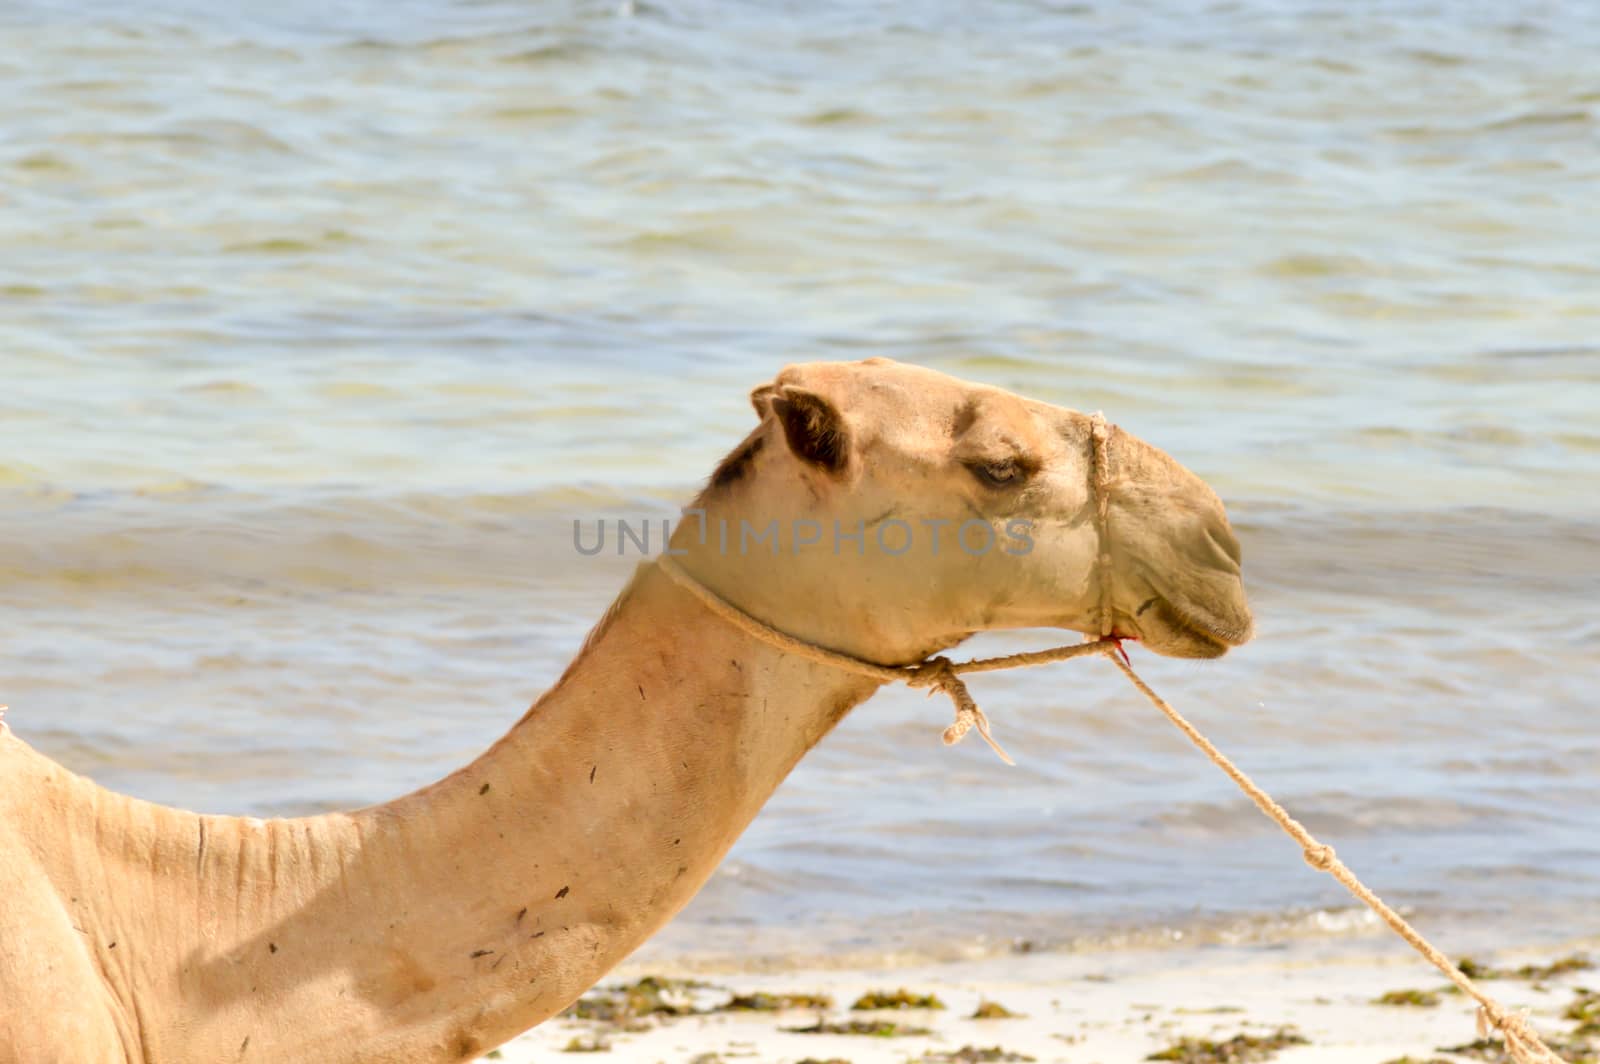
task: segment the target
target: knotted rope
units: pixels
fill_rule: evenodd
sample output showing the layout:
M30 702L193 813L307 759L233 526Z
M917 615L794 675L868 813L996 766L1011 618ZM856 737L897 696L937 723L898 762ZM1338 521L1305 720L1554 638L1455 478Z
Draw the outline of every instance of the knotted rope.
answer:
M947 694L955 705L955 720L943 733L944 744L953 745L974 728L1005 763L1015 763L993 737L987 719L960 677L965 674L1044 664L1097 654L1107 657L1151 703L1240 788L1268 816L1301 846L1308 865L1331 875L1466 994L1478 1002L1477 1019L1480 1036L1492 1028L1500 1030L1508 1053L1519 1064L1566 1064L1543 1043L1522 1014L1511 1012L1477 987L1471 979L1362 882L1337 856L1332 848L1318 841L1313 835L1136 674L1116 638L1106 635L1096 641L955 663L941 656L910 665L886 667L788 635L748 614L705 587L667 555L659 555L654 564L722 620L781 650L887 683L898 682ZM1104 471L1102 441L1097 431L1097 470ZM1102 553L1101 565L1109 565L1109 558Z

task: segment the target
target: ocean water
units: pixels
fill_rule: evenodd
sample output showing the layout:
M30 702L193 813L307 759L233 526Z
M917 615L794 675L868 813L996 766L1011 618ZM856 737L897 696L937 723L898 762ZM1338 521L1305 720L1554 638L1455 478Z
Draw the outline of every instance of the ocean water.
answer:
M1521 941L1600 933L1600 209L1600 19L1585 0L1505 5L1408 2L868 3L280 0L270 5L13 0L0 7L0 699L24 739L117 790L209 811L283 815L377 802L431 780L476 755L558 675L633 563L574 557L572 519L671 514L751 424L745 394L789 361L890 355L1109 417L1203 474L1231 505L1259 624L1258 640L1215 664L1136 659L1148 677L1379 889L1424 921ZM885 690L803 761L701 896L651 949L778 959L791 949L881 956L1126 941L1269 940L1288 934L1365 934L1341 893L1109 670L1092 662L980 677L973 687L1021 766L1006 770L978 743L943 749L944 703ZM1049 635L981 639L973 651L1047 644Z

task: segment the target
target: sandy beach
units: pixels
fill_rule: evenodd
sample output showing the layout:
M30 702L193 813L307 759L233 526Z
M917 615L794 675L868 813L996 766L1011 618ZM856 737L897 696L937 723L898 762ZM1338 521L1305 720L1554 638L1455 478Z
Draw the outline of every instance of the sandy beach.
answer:
M494 1059L525 1064L563 1053L594 1052L616 1061L762 1061L785 1062L1026 1061L1112 1064L1145 1060L1205 1062L1278 1060L1286 1064L1376 1064L1505 1060L1497 1045L1479 1042L1472 1007L1402 943L1385 950L1320 942L1268 947L1016 955L962 963L897 969L811 970L769 975L690 973L628 965L583 999L579 1013L553 1019L499 1050ZM1490 974L1480 984L1505 1005L1523 1009L1547 1042L1570 1061L1593 1060L1600 1049L1600 998L1582 989L1600 980L1587 963L1600 937L1553 950L1477 957ZM943 1008L853 1009L865 994L899 996L933 997ZM985 1002L1012 1015L975 1019ZM609 1020L592 1018L620 1007L625 1014ZM770 1009L798 995L801 1007Z

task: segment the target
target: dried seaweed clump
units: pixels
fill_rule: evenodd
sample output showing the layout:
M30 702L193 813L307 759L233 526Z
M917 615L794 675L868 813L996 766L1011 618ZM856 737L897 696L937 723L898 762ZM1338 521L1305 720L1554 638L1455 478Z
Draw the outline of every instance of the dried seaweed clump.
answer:
M827 1009L832 1007L833 999L825 994L799 993L775 993L756 992L747 994L735 994L724 1004L718 1007L716 1011L750 1012L772 1012L795 1009Z
M625 1026L647 1017L692 1015L697 1011L689 997L689 991L703 987L701 982L646 976L635 982L591 990L570 1007L564 1015L583 1020L591 1020Z
M1438 992L1413 989L1403 989L1386 992L1373 1000L1373 1004L1384 1006L1422 1007L1427 1008L1436 1007L1440 1002L1440 996Z
M1564 1018L1574 1022L1578 1025L1572 1033L1576 1037L1583 1038L1600 1037L1600 992L1584 988L1578 988L1575 992L1575 998L1563 1013Z
M978 1005L970 1018L976 1020L1022 1018L1023 1014L1017 1013L997 1002L982 1000Z
M942 1052L929 1052L922 1060L928 1064L1031 1064L1036 1058L1017 1052L1006 1050L999 1046L981 1047L966 1045L957 1050Z
M1463 1056L1496 1064L1511 1064L1511 1057L1506 1053L1503 1043L1497 1039L1486 1038L1456 1046L1438 1047L1438 1051L1459 1056Z
M611 1048L610 1044L602 1038L575 1036L560 1050L565 1053L586 1053L609 1052Z
M891 1009L916 1009L943 1010L947 1006L934 994L914 994L902 988L892 992L875 991L864 994L852 1004L851 1010L856 1011Z
M1543 965L1527 964L1514 969L1499 968L1479 962L1469 957L1460 959L1456 966L1466 975L1473 980L1504 979L1517 979L1540 982L1575 972L1594 969L1594 963L1584 954L1574 954Z
M815 1023L802 1027L789 1027L780 1029L790 1033L813 1034L847 1035L886 1038L929 1035L931 1031L925 1027L902 1025L888 1020L852 1020L840 1022L829 1021L819 1018Z
M1246 1064L1269 1060L1282 1050L1291 1046L1309 1044L1308 1040L1290 1028L1282 1028L1270 1034L1262 1036L1241 1034L1222 1042L1196 1038L1185 1038L1169 1048L1148 1056L1145 1060L1178 1062L1178 1064Z

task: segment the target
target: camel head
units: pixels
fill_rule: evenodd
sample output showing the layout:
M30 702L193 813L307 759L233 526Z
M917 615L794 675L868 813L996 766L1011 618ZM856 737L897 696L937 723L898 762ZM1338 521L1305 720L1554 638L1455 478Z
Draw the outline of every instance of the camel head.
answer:
M718 468L674 542L688 568L727 599L796 636L883 663L911 662L984 629L1057 626L1099 637L1109 611L1109 631L1172 657L1213 658L1250 638L1253 623L1241 580L1239 547L1220 500L1202 480L1158 449L1112 426L1098 461L1091 416L921 368L875 357L862 362L793 364L751 394L760 425ZM1102 523L1098 491L1106 496Z

